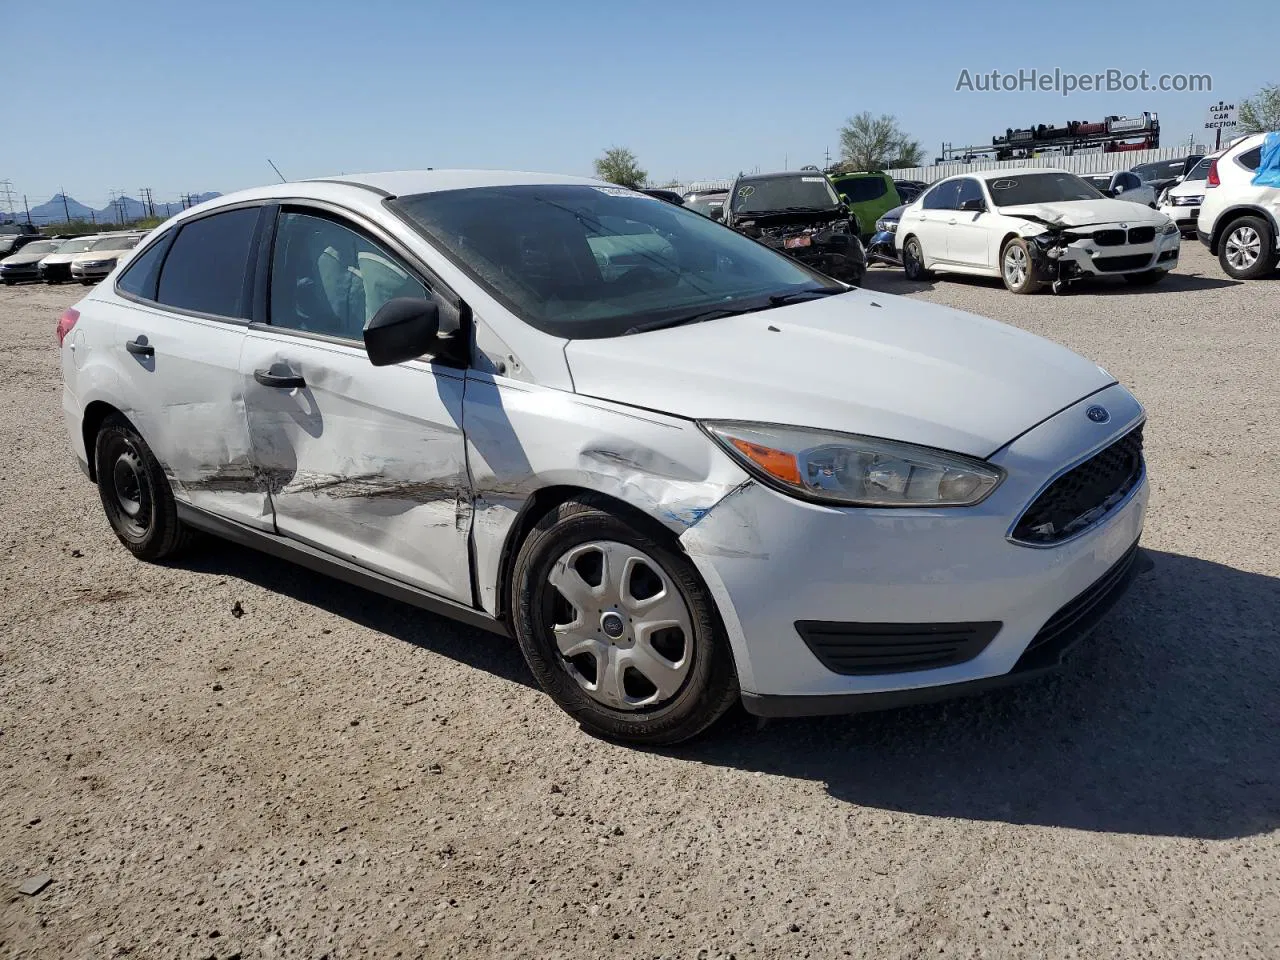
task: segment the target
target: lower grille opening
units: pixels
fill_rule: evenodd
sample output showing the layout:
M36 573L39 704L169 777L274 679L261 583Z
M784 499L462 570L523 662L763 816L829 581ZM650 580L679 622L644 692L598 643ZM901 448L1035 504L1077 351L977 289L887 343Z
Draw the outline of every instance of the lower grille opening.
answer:
M933 669L965 662L974 658L992 641L1003 625L999 622L949 623L861 623L818 621L796 621L796 629L810 650L824 666L836 673L851 676L906 672Z
M1098 270L1106 272L1113 272L1139 269L1148 264L1151 259L1150 253L1135 255L1107 257L1094 257L1093 264Z

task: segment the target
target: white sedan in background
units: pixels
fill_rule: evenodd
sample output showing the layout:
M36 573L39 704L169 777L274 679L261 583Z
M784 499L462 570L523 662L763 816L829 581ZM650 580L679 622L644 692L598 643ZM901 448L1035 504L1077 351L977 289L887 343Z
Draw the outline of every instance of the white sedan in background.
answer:
M1044 672L1114 603L1142 562L1138 545L1147 498L1141 404L1097 364L1020 329L938 306L849 288L690 210L597 180L521 173L433 170L270 185L202 204L165 223L57 323L71 449L98 489L108 524L133 556L156 561L178 552L192 529L205 530L518 640L539 685L587 729L617 739L656 745L695 736L740 698L757 715L835 713L971 692Z
M1159 210L1175 222L1184 236L1194 236L1200 209L1205 197L1206 185L1209 169L1214 157L1208 156L1203 158L1179 181L1162 192L1159 201Z
M1012 293L1030 294L1050 282L1057 293L1082 276L1122 276L1131 283L1143 285L1157 282L1177 265L1180 248L1180 230L1168 217L1148 207L1107 197L1078 176L1060 169L1029 168L975 172L942 180L904 210L894 239L908 279L922 279L932 271L1000 277Z
M94 283L109 275L121 259L140 242L145 234L117 234L100 238L93 242L88 251L76 254L70 262L71 278L87 285Z

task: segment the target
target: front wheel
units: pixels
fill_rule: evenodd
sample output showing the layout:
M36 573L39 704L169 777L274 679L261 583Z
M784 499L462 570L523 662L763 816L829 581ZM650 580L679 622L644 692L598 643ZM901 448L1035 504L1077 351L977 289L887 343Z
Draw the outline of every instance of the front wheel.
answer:
M1124 278L1129 284L1137 286L1148 286L1160 282L1169 272L1165 270L1150 270L1138 273L1125 274Z
M657 532L649 533L589 496L563 503L541 520L519 550L512 576L512 608L515 632L526 661L542 689L590 732L612 739L647 745L673 744L694 737L721 716L738 696L738 686L727 639L712 600L692 564Z
M1229 225L1220 243L1220 263L1224 271L1234 279L1246 280L1259 278L1267 274L1277 265L1277 253L1275 246L1275 237L1269 223L1261 217L1243 217Z
M1014 238L1007 243L1001 254L1001 272L1006 288L1014 294L1032 294L1040 288L1041 284L1037 277L1034 263L1028 243L1021 238Z
M101 501L108 520L121 543L140 559L154 561L166 558L180 551L190 539L190 531L177 517L176 506L167 478L149 447L128 421L114 415L106 421L97 435L94 447L97 482Z

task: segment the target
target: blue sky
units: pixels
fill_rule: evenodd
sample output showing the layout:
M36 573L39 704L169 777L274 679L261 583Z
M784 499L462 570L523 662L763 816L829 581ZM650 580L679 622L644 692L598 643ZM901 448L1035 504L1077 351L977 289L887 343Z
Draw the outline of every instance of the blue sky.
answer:
M466 166L590 173L592 159L610 144L631 147L654 180L729 176L739 170L822 163L825 149L837 153L840 123L862 109L893 114L933 157L941 141L984 142L1007 127L1157 110L1167 146L1193 132L1213 99L1238 99L1279 78L1280 3L1259 1L1218 8L1185 0L1145 3L946 2L813 4L744 0L623 6L577 0L542 2L409 2L405 0L112 0L34 0L3 5L6 86L0 104L0 175L35 204L62 188L82 202L103 207L109 190L150 186L159 201L190 191L232 190L272 180L268 156L291 178L378 169ZM1214 93L961 93L954 90L960 72L1034 68L1082 73L1107 70L1213 74Z

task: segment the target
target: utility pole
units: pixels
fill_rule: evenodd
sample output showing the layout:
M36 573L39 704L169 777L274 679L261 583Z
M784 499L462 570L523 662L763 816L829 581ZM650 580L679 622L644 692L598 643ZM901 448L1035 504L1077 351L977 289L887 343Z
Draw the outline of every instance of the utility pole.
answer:
M26 216L27 222L29 226L33 225L31 219L27 197L24 193L23 197L24 203L24 209Z
M67 223L71 222L65 189L64 187L60 188L62 200L64 207L64 213Z
M148 216L153 218L155 216L154 209L154 205L151 188L143 186L140 190L140 197Z
M4 196L4 203L3 212L6 217L12 217L15 213L13 204L12 191L12 183L10 179L0 180L0 191Z

